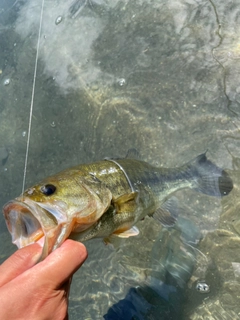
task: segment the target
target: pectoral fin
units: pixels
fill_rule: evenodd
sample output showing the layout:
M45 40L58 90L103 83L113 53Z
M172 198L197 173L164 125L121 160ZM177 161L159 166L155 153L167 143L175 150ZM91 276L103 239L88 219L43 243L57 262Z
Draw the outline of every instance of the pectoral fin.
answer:
M118 205L116 206L121 206L121 205L126 203L130 201L135 201L137 197L138 193L136 192L132 192L128 194L125 194L115 199L113 199L114 204Z
M117 214L125 212L134 212L136 209L138 193L136 192L131 192L133 193L125 194L117 198L112 200Z

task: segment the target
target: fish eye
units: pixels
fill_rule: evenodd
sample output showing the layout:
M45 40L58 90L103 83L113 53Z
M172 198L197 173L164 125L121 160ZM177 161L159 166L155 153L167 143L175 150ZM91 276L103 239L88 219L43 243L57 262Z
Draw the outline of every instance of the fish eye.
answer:
M51 184L46 184L48 185L45 185L41 187L41 191L44 195L48 196L53 194L56 190L56 187L55 186Z

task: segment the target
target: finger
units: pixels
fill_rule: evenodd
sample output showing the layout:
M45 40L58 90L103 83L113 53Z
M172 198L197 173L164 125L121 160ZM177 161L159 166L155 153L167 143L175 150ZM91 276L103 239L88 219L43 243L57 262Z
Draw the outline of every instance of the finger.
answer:
M34 265L35 265L38 260L41 253L42 249L39 245L35 243L18 250L13 254L5 261L0 265L0 287L2 286L30 268Z
M71 240L66 240L62 245L62 246L57 249L50 254L47 258L35 266L35 272L38 276L39 279L45 279L45 281L52 284L53 288L58 288L62 286L73 274L82 264L86 260L87 256L87 252L86 248L82 243Z

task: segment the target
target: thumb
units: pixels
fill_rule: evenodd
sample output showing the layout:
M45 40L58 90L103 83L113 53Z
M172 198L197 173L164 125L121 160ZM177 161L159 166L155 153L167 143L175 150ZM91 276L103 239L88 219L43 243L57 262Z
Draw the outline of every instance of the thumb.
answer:
M76 271L83 263L87 257L87 249L82 243L67 239L61 246L54 251L44 260L39 263L35 266L35 271L39 278L45 279L47 281L51 281L53 288L58 288L62 286Z
M5 261L0 265L0 287L2 286L27 270L37 263L40 256L42 248L37 244L32 244L30 245L18 250L13 254Z

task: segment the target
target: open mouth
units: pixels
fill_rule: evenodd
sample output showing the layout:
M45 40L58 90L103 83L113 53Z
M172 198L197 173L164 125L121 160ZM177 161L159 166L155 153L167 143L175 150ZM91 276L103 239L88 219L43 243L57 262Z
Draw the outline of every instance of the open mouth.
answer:
M24 202L16 201L18 200L14 200L9 202L3 207L3 211L8 229L12 236L12 242L20 248L35 242L37 242L42 246L44 242L44 237L45 235L41 224L37 218L35 217L34 213L39 215L39 211L45 210L35 204L33 205L29 205Z

